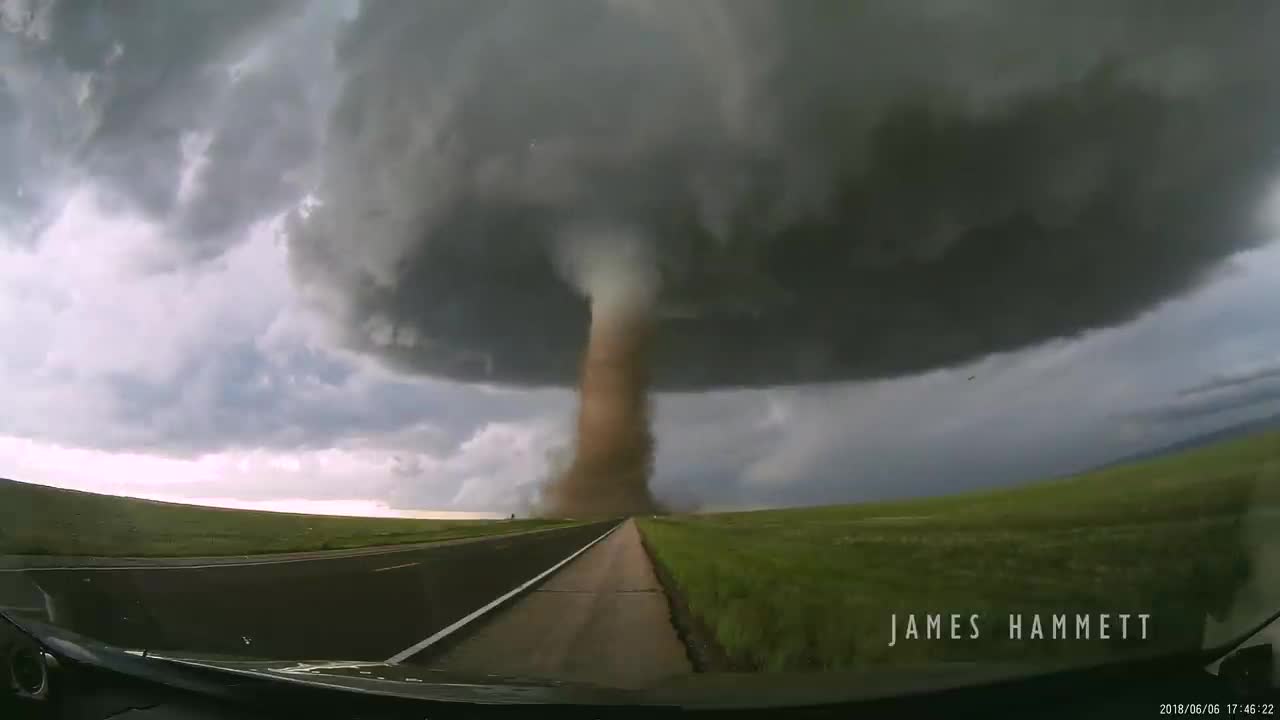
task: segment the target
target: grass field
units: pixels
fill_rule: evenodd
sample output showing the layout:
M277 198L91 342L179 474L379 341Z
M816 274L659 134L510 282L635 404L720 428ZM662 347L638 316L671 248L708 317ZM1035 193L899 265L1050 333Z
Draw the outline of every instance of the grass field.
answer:
M1136 464L1005 490L902 502L642 519L640 525L652 554L675 584L678 595L738 668L758 670L838 669L942 661L1018 661L1095 659L1125 653L1201 647L1205 614L1220 615L1230 608L1240 586L1258 569L1252 546L1257 526L1280 527L1280 432ZM1008 613L1150 612L1148 641L1051 640L1013 642L1008 639ZM891 613L956 613L970 613L982 614L979 640L904 640L901 614L896 646L889 647Z
M90 555L95 556L205 556L333 549L432 541L542 528L572 523L543 520L449 520L381 519L323 516L208 508L92 494L0 480L0 554Z

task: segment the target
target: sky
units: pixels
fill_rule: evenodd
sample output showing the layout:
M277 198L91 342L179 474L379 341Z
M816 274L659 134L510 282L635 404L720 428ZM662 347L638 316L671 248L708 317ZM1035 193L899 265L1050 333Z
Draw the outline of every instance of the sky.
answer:
M381 329L382 342L352 341L352 313L368 308L352 268L367 268L372 278L399 266L393 238L411 180L438 187L451 176L419 170L411 155L388 176L357 173L363 145L341 134L341 108L381 99L359 88L392 80L389 61L340 41L344 24L363 17L357 5L266 3L209 18L192 3L136 4L118 16L78 15L37 0L3 0L0 44L0 326L0 477L88 491L233 507L379 516L523 512L569 451L575 401L571 386L531 386L523 376L460 379L423 358L425 344ZM878 370L750 383L749 387L685 386L654 397L655 494L673 507L721 510L913 497L1018 483L1076 471L1280 410L1280 193L1268 190L1256 204L1236 209L1260 230L1258 241L1223 251L1199 277L1080 327L1034 333L988 347L938 352L936 362L907 363L900 348L870 351ZM326 264L328 234L296 229L311 211L339 225L384 198L390 209L380 222L354 229L359 250ZM155 32L185 23L209 29L198 43ZM1075 295L1114 292L1088 286L1088 274L1073 278ZM878 349L897 336L868 328L863 336ZM463 295L501 297L500 279ZM1159 242L1137 266L1159 265ZM723 351L704 362L733 363Z

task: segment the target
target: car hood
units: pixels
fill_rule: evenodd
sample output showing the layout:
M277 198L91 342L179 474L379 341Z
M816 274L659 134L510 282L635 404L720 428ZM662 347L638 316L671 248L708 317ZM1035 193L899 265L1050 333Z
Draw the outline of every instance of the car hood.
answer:
M453 702L488 704L539 704L644 705L707 709L789 707L886 698L1001 682L1053 672L1056 668L1043 665L1009 665L958 663L839 672L783 673L696 673L674 676L649 687L625 689L537 677L461 674L417 666L361 661L270 661L188 654L148 653L148 658L183 665L361 692Z

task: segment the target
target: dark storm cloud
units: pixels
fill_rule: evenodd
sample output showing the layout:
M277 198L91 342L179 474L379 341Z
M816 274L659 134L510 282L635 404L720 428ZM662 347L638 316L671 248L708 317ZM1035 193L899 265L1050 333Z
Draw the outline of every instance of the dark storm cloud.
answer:
M96 179L105 199L115 207L175 225L181 239L198 251L225 248L247 224L296 201L305 191L301 174L311 156L323 108L315 104L323 93L324 58L329 56L337 10L288 0L236 3L140 0L113 2L54 1L33 3L32 22L10 28L6 42L16 75L43 78L42 98L25 97L16 110L26 128L51 124L68 129L55 138L45 131L39 142L26 144L42 158L66 158L65 165ZM23 166L27 193L44 191L32 161ZM203 156L195 159L184 146L205 144ZM48 106L53 98L65 100L58 116ZM198 158L199 171L184 185L185 176ZM6 126L9 113L0 108L0 127Z
M16 94L4 77L0 75L0 197L5 198L0 206L3 210L3 221L6 226L19 222L35 210L35 198L25 196L23 189L23 178L17 170L25 164L24 149L21 137L22 112Z
M176 220L181 236L219 245L217 241L242 229L247 224L297 202L307 191L312 180L310 170L333 89L331 58L333 35L340 13L334 5L312 4L290 14L288 23L277 23L267 50L248 67L234 69L235 80L221 103L223 110L211 127L200 170L194 178L192 196Z
M291 3L278 1L243 3L157 2L150 0L135 0L123 2L56 2L51 15L48 44L37 51L53 56L71 71L89 74L91 91L85 101L96 114L96 128L80 151L80 159L93 175L108 181L126 200L152 215L165 215L175 204L182 166L181 139L185 131L202 126L202 114L207 108L207 99L222 89L217 64L234 60L255 27Z
M278 72L256 74L244 79L231 91L228 103L232 108L224 122L215 131L205 153L208 160L196 177L197 191L179 221L179 227L189 236L197 238L216 238L243 228L245 224L300 198L305 193L305 178L296 171L310 160L316 139L306 112L309 102L299 78Z
M86 124L71 92L56 92L54 88L62 87L70 90L72 79L65 69L45 64L27 62L23 52L25 43L13 27L5 26L8 33L0 31L0 228L17 239L29 239L51 220L58 182L68 166L56 148L73 147L86 132Z
M1187 389L1180 393L1181 398L1229 389L1236 389L1254 385L1258 383L1265 383L1280 378L1280 365L1273 365L1240 372L1220 374L1203 383Z
M1280 87L1274 80L1278 7L1269 4L977 2L945 5L790 2L565 2L368 3L339 41L338 58L346 82L330 122L319 204L304 211L290 239L295 278L344 328L348 344L409 370L469 380L565 385L573 379L587 329L587 305L556 270L558 242L584 228L620 228L651 241L662 283L655 382L664 389L784 383L894 375L947 365L1123 322L1194 286L1227 255L1257 242L1256 209L1278 166Z
M1259 379L1240 385L1225 385L1213 391L1206 390L1181 396L1176 400L1156 408L1135 413L1134 418L1150 423L1163 424L1213 417L1231 412L1273 406L1280 398L1280 383Z

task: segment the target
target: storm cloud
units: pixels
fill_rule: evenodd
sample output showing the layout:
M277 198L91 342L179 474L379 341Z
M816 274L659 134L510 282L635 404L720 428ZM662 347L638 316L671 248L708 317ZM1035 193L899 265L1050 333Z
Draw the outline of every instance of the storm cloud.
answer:
M906 375L1122 323L1202 282L1224 257L1259 242L1258 205L1275 175L1280 87L1275 81L1277 9L1263 4L1101 3L970 2L947 7L799 2L509 2L368 3L339 37L337 58L344 85L329 123L321 184L290 232L294 280L333 318L347 344L406 370L464 380L536 385L573 383L588 330L589 304L558 269L563 238L589 226L624 230L650 243L661 280L656 315L653 379L657 389L757 386Z
M327 107L326 59L333 52L329 41L340 12L331 5L282 0L247 3L154 2L69 2L61 0L12 0L4 4L4 33L0 33L0 51L6 70L0 83L0 159L8 160L0 174L0 207L8 217L25 219L24 236L39 232L42 217L55 214L66 190L87 179L99 186L104 202L117 211L141 215L171 225L182 241L176 245L200 257L216 254L238 241L251 223L295 204L307 189L306 171L319 137L319 118Z

